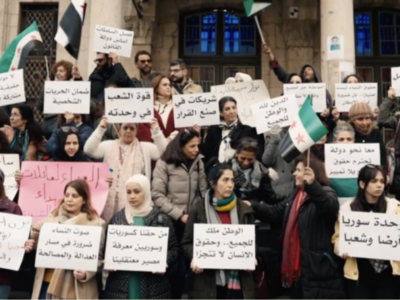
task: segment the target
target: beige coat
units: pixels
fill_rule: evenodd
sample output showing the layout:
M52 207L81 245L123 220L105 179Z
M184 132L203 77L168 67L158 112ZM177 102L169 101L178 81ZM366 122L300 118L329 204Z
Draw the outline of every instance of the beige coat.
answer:
M81 281L75 280L75 287L70 288L74 288L78 299L98 299L98 292L96 276L96 272L86 272L86 279ZM100 266L103 255L102 251L104 246L104 239L106 223L100 218L98 216L91 221L82 218L77 220L78 221L74 223L75 225L100 226L103 228L102 234L100 242L99 265ZM44 268L37 268L34 281L34 285L31 299L38 299L39 297L46 269ZM44 222L49 223L58 223L58 218L51 215L49 215ZM40 234L35 231L31 231L31 238L35 240L37 245L37 243Z
M183 94L194 94L203 93L203 90L201 86L196 84L195 84L193 80L189 78L188 81L188 82L185 86L183 90ZM173 86L173 95L179 95L179 93Z
M193 204L196 197L196 193L199 189L203 198L208 187L207 186L204 165L199 154L188 171L185 165L177 167L162 160L163 159L158 160L155 168L153 172L152 191L152 198L157 208L177 221L184 213L188 213Z
M351 280L357 281L359 277L357 262L357 258L350 257L346 259L344 267L344 277ZM400 203L396 199L386 198L387 204L386 214L393 214L400 215ZM332 242L334 245L334 250L335 254L339 256L339 240L340 230L339 232L340 224L340 213L337 222L336 220L335 228L335 232L332 238ZM400 261L390 261L393 271L393 275L400 276ZM351 211L350 203L354 200L351 200L346 202L340 207L340 211Z

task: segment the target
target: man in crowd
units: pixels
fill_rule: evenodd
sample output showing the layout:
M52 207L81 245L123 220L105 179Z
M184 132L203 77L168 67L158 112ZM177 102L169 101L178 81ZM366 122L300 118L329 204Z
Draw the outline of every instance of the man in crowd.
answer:
M190 94L203 93L202 86L195 84L193 80L187 77L187 73L188 73L186 64L183 59L178 59L171 61L170 66L170 77L172 82L173 88L173 95L184 94Z
M96 60L95 58L96 67L92 73L89 77L89 81L91 82L91 98L97 98L104 93L104 89L112 83L114 85L123 88L133 87L130 80L125 70L118 60L118 56L114 53L107 54L103 53L97 53Z
M150 53L144 50L140 50L142 51L137 52L135 56L135 64L138 70L139 70L139 74L137 74L132 78L131 79L133 87L143 88L146 87L150 87L151 82L153 78L160 74L152 70L152 59Z

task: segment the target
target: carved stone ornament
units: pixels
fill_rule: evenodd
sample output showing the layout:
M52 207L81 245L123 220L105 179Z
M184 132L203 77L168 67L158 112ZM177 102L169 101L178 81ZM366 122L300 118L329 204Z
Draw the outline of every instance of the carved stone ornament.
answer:
M292 19L284 22L282 28L282 34L285 40L286 47L313 47L314 38L314 34L315 30L312 28L316 26L315 21L306 21L302 20L302 21Z
M154 29L154 19L152 18L148 18L144 17L141 19L137 18L137 16L129 16L125 17L125 29L133 31L134 33L135 38L146 38L150 37L151 38L153 27Z

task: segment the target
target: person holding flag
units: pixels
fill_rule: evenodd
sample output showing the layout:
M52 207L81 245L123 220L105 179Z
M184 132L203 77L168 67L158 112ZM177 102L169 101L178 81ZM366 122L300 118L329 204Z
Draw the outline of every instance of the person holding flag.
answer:
M282 258L280 271L282 286L288 289L290 299L342 299L346 297L343 288L343 276L337 266L331 243L331 239L339 208L339 203L335 193L330 187L323 163L319 160L310 156L309 148L328 132L313 110L309 95L298 112L298 117L294 120L287 133L282 140L279 146L279 151L285 161L289 163L294 160L295 170L293 174L294 180L294 189L286 200L274 205L270 205L253 201L245 201L246 204L252 207L256 214L256 218L263 222L269 223L283 220ZM308 156L301 154L307 151Z

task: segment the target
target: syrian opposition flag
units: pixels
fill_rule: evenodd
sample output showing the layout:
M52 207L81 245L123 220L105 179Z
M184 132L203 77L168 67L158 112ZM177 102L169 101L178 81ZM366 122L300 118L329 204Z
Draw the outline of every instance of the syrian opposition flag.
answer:
M43 42L37 26L36 22L34 22L21 33L8 45L0 59L0 73L4 73L16 70L21 69L25 66L26 60L30 52L36 47L41 48L43 47Z
M73 58L78 59L78 57L80 46L82 27L84 22L86 7L86 0L72 0L61 20L57 33L55 37L55 41L64 47Z
M311 104L311 96L308 96L298 112L298 117L293 122L288 131L281 141L278 150L285 161L289 163L312 146L325 135L329 132L322 123L314 111Z
M247 17L249 17L253 16L272 4L271 1L261 0L245 0L243 3L245 11Z
M357 194L358 188L357 178L329 178L330 187L334 190L338 198L340 205L350 200L353 200Z

